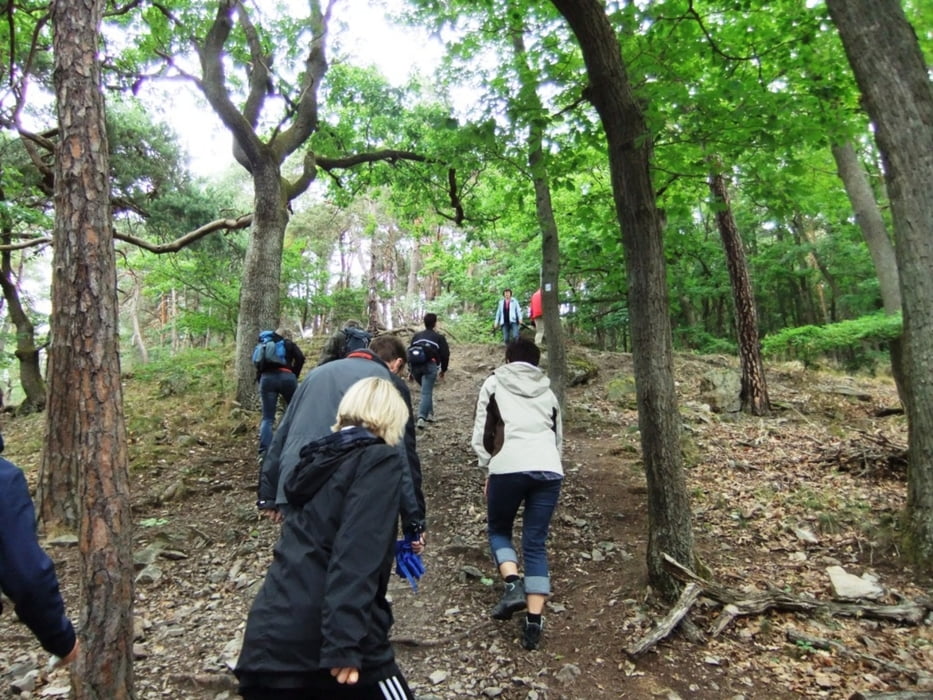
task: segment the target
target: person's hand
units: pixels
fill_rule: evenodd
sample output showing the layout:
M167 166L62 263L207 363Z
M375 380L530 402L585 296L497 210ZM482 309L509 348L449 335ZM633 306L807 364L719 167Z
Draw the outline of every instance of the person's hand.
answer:
M331 668L330 671L331 675L336 679L338 683L343 684L353 685L357 683L359 679L359 671L357 668L347 667L341 668Z
M260 512L261 517L268 519L275 524L279 524L283 521L284 517L281 511L277 508L261 509Z
M412 552L419 555L424 551L426 545L426 541L423 532L421 532L417 539L412 540L411 543Z

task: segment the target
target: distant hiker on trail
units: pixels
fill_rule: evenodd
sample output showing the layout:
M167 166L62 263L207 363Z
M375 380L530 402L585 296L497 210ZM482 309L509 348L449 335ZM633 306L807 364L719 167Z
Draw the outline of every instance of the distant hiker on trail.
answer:
M507 345L512 341L519 338L522 317L520 304L516 301L512 299L512 289L506 288L503 292L503 297L499 300L495 317L494 326L494 330L502 327L503 342Z
M291 339L291 333L286 329L280 328L275 331L262 331L259 335L259 341L253 353L253 361L256 368L256 379L259 384L262 416L260 425L258 455L261 462L272 439L278 398L281 396L287 407L296 389L300 373L305 361L304 355L300 349Z
M401 440L411 412L390 380L368 376L350 386L340 401L330 433L305 446L300 464L286 477L284 491L291 509L275 548L275 556L248 616L241 652L235 669L241 695L248 700L324 698L415 700L396 663L388 634L394 618L386 595L395 557L396 523L402 480L409 467L396 446ZM361 359L328 364L368 362Z
M533 294L530 301L530 316L532 323L535 328L535 344L540 347L543 343L544 339L544 327L543 312L542 291L540 287Z
M70 664L78 656L79 644L72 624L67 616L53 562L41 548L37 539L35 510L23 471L7 460L0 457L0 591L13 603L16 615L34 634L44 649L60 659L58 665ZM3 450L3 439L0 435L0 454Z
M436 331L437 315L433 313L427 313L423 318L425 329L413 335L408 351L408 361L411 374L421 388L421 394L418 412L417 427L422 430L428 422L433 422L434 414L433 393L435 382L443 378L447 371L450 357L449 347L445 336Z
M510 619L514 613L527 608L522 640L525 649L532 650L538 647L543 627L542 609L551 591L546 545L551 518L559 497L563 476L561 461L562 421L559 404L546 375L539 369L540 349L528 339L519 339L506 347L506 364L498 368L482 385L476 406L472 442L480 467L488 470L484 493L487 504L487 530L492 556L504 581L504 594L490 614L495 619ZM524 566L524 580L519 576L518 558L512 542L514 520L522 503L522 558Z
M342 328L334 332L327 340L322 350L318 365L344 358L353 351L367 348L372 338L372 334L362 328L360 322L354 319L348 319Z
M397 448L408 466L403 475L399 508L404 534L417 542L416 553L420 553L423 543L422 532L425 526L425 502L422 490L421 464L417 454L410 393L405 381L399 376L406 364L406 346L394 335L382 335L372 341L370 348L351 352L346 358L321 365L312 370L298 388L274 436L260 471L257 507L276 522L281 522L288 503L285 493L285 483L301 457L301 450L308 443L328 435L342 397L355 382L365 377L378 376L391 381L408 407L409 416L404 433L404 439Z

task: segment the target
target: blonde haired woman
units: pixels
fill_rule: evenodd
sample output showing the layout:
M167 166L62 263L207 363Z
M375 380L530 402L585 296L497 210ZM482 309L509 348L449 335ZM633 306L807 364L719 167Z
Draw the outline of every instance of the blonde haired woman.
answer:
M367 377L353 384L340 401L333 433L302 448L300 462L286 480L285 493L290 505L268 574L248 616L243 645L235 672L240 682L240 694L248 700L326 699L414 699L396 663L388 637L393 615L385 596L392 569L403 470L407 468L396 446L403 434L410 412L398 391L387 378Z

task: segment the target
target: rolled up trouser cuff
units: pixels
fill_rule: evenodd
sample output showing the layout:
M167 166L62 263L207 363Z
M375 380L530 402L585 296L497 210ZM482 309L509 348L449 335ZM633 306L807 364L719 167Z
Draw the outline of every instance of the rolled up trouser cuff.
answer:
M518 560L516 551L512 548L508 547L503 547L493 551L493 557L497 567L507 562L517 563Z
M526 576L524 580L525 592L527 594L544 595L550 595L551 591L550 586L550 580L548 576Z

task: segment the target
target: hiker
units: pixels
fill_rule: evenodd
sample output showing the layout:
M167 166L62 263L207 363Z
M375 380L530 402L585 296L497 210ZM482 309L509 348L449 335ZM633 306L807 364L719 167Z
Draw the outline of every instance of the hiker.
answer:
M342 328L334 332L327 340L322 350L318 366L338 359L342 359L353 351L367 348L372 338L372 334L362 328L360 322L354 319L348 319Z
M533 294L530 301L529 307L531 321L535 329L535 344L540 347L543 343L545 330L544 326L542 292L541 288L538 288Z
M502 328L503 341L505 345L518 338L520 334L520 328L522 317L520 304L516 301L512 299L512 289L506 288L503 292L503 297L499 300L495 317L494 326L494 330Z
M434 422L433 390L436 381L443 379L448 368L450 352L445 336L436 331L437 315L433 313L426 313L423 318L425 329L415 334L412 338L408 353L409 366L412 377L421 388L421 394L418 411L417 428L423 429L427 422ZM420 346L421 352L412 350Z
M305 446L301 461L285 480L285 494L293 514L285 520L275 551L275 557L249 613L241 652L235 669L241 695L248 700L275 698L383 698L415 700L397 665L388 636L393 617L386 593L395 557L395 532L402 478L408 467L396 446L402 437L411 412L394 385L383 377L366 377L351 385L340 401L331 433Z
M550 388L548 377L539 369L540 350L532 341L520 338L506 347L506 364L497 368L481 387L476 407L471 444L478 457L479 467L488 469L484 492L487 505L487 532L493 559L504 581L504 594L490 614L494 619L510 619L514 613L527 608L522 630L522 644L526 650L538 648L543 627L543 607L551 591L546 545L551 518L559 497L563 476L561 461L562 423L559 403ZM518 558L512 542L513 526L519 508L522 504L522 559L524 566L524 579L519 575Z
M277 405L280 396L287 407L298 385L298 378L305 362L305 356L297 345L291 339L291 333L286 329L280 328L275 331L264 331L259 334L259 343L254 351L253 358L260 395L262 416L260 424L258 454L261 463L272 439ZM275 355L263 351L266 343L274 343Z
M44 649L59 659L57 665L67 665L75 660L79 651L79 645L73 625L67 616L53 562L40 546L37 538L35 510L23 471L6 459L0 457L0 591L13 603L16 615L30 629ZM0 454L3 450L3 439L0 435Z
M407 466L402 479L400 510L403 533L414 540L416 553L422 552L425 511L420 461L416 452L414 422L412 417L410 392L400 375L406 364L406 346L394 335L381 335L372 341L369 349L352 351L345 359L328 362L313 369L299 387L274 436L260 471L257 506L262 513L276 522L282 521L287 502L284 487L291 472L300 460L300 451L307 443L328 435L341 399L350 386L363 377L376 376L391 380L410 411L403 438L398 448Z

